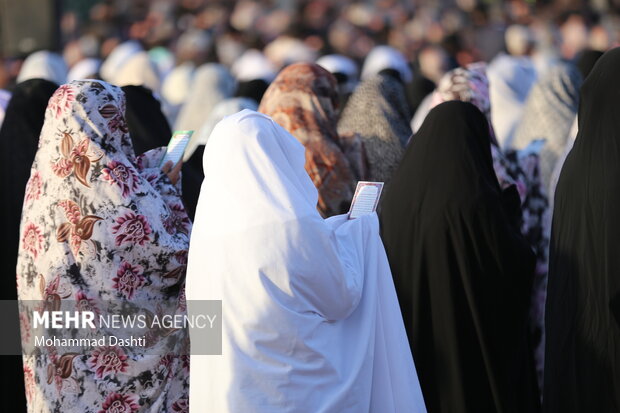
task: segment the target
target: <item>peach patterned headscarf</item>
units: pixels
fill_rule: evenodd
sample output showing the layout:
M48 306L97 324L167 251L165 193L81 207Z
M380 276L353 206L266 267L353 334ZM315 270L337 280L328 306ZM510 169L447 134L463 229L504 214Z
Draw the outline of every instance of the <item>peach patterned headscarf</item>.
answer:
M315 64L299 63L288 66L282 70L266 92L260 104L259 111L269 116L299 140L306 148L306 169L319 191L318 209L324 217L346 212L353 195L355 181L360 178L364 168L363 151L358 137L340 138L336 132L337 86L335 78L323 68Z

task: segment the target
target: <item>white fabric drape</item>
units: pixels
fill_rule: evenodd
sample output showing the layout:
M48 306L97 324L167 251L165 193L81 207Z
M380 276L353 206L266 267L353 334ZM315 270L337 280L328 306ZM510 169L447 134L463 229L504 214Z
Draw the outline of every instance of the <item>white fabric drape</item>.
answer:
M100 74L104 80L112 79L115 75L127 62L130 58L143 51L142 46L136 41L130 40L116 46L103 62L100 68Z
M226 67L220 64L212 63L208 63L202 65L195 70L192 79L189 92L179 112L174 125L174 130L193 130L197 132L208 117L210 113L217 104L233 95L237 86L237 82Z
M257 110L259 105L252 99L241 97L235 97L233 98L229 98L216 104L198 131L193 134L191 139L186 148L184 155L184 161L188 161L198 147L207 143L211 133L217 124L225 117L236 113L244 109Z
M137 85L146 87L155 93L159 93L161 86L161 80L157 67L154 62L150 59L149 55L137 41L128 41L121 44L114 49L102 64L100 70L101 77L105 80L118 86Z
M364 80L373 76L386 69L392 69L397 71L401 75L401 80L405 83L410 83L413 79L413 74L405 57L401 52L394 48L389 46L381 45L373 48L365 59L361 73L361 79Z
M192 300L223 300L223 356L191 355L190 412L331 412L346 413L375 412L386 413L426 411L404 328L385 252L379 237L378 220L375 214L352 220L340 215L323 221L316 209L317 192L305 170L304 147L291 135L265 115L246 110L226 118L216 126L207 144L204 157L205 176L198 205L189 254L187 285L188 311L192 313ZM198 354L200 349L192 347L193 354Z
M70 82L74 80L79 80L90 79L97 75L99 71L101 64L101 60L96 58L84 58L74 65L68 73L67 78L67 82Z
M24 61L22 65L18 76L16 80L19 83L32 79L38 78L48 80L62 86L66 82L68 69L63 57L56 53L47 51L38 51L28 56Z

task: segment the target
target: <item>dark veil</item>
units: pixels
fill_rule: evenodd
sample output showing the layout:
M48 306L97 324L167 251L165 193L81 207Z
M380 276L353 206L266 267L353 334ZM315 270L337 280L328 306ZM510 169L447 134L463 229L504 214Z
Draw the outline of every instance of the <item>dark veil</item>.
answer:
M0 156L4 159L1 163L0 185L5 198L1 204L1 214L3 225L3 251L1 300L17 299L17 294L15 282L15 270L17 259L19 231L19 227L26 184L30 176L31 166L37 150L39 137L44 120L44 116L48 101L59 85L43 79L31 79L18 84L13 91L13 95L7 107L5 119L0 130Z
M12 97L7 107L4 121L0 130L0 155L3 159L0 168L0 185L4 198L0 206L2 225L2 251L0 300L17 300L16 268L19 244L19 229L26 184L30 176L31 166L36 153L40 134L48 101L59 85L43 79L32 79L20 83L15 87ZM2 370L0 385L9 397L10 412L26 411L26 404L21 356L1 356ZM20 331L5 331L5 338L19 341Z
M126 108L125 117L130 132L135 154L141 154L147 151L158 147L167 146L171 136L171 130L167 120L161 111L161 105L149 89L142 86L132 86L122 86L126 101Z
M160 103L153 95L150 89L140 86L122 86L126 99L126 119L133 145L135 154L141 154L151 149L168 145L172 132L167 120L161 109ZM182 195L188 215L193 219L203 177L201 164L194 162L188 162L183 165L182 174Z
M490 412L537 412L539 403L532 351L528 334L528 314L534 267L534 255L521 235L514 216L520 201L513 186L501 192L492 164L488 123L483 114L472 104L452 100L439 105L431 111L408 147L387 191L381 212L382 236L385 245L426 404L429 412L471 413Z
M543 408L545 412L620 412L620 157L620 79L617 74L620 67L620 47L608 52L598 60L582 87L578 119L579 131L574 145L563 166L556 191L550 251L550 264L546 310L546 352Z

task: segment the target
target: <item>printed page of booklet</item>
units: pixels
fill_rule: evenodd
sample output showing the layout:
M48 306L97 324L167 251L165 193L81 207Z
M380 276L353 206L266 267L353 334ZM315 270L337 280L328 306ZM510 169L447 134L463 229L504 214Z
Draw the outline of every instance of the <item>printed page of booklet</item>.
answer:
M348 215L350 220L375 212L377 207L384 184L383 182L374 182L360 181L357 185Z

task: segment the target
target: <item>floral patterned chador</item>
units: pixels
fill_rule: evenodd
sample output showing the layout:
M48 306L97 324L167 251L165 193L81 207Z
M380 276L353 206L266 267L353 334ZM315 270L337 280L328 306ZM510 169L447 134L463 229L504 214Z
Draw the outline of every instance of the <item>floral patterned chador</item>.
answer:
M180 198L180 181L175 187L158 168L164 149L152 150L138 157L134 155L124 118L125 102L123 92L118 88L99 81L76 81L59 88L50 100L23 206L17 274L19 300L44 300L59 309L60 303L75 303L75 311L90 310L98 314L108 314L107 304L130 300L152 314L157 314L162 303L173 303L181 314L184 310L185 266L191 225ZM78 411L86 413L186 412L188 408L189 358L184 352L188 342L185 330L175 330L164 336L150 336L145 348L102 346L83 351L67 352L65 348L45 347L40 355L24 355L24 372L29 412L59 412ZM32 321L29 314L21 314L23 340L30 336Z

